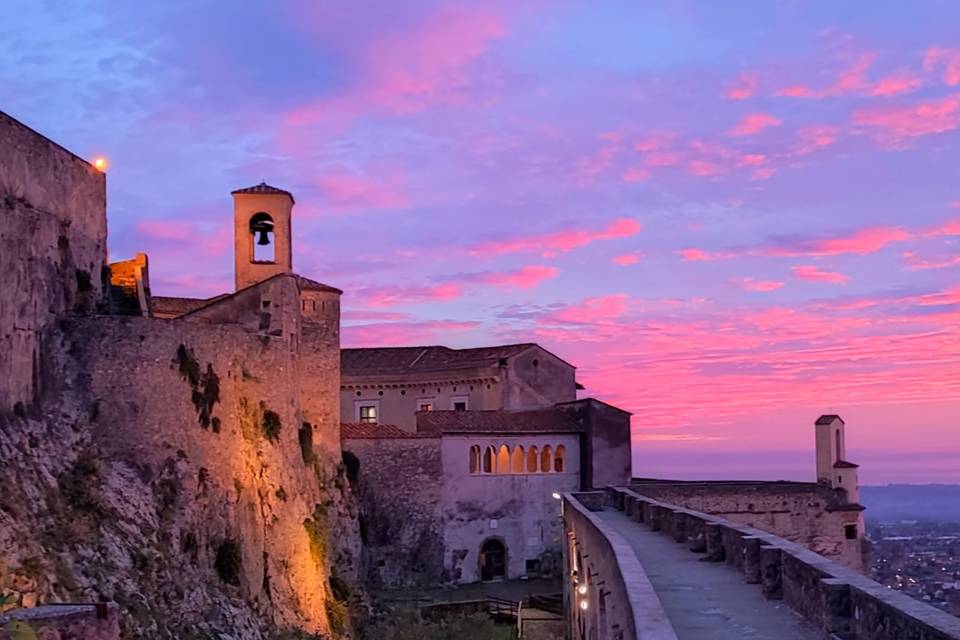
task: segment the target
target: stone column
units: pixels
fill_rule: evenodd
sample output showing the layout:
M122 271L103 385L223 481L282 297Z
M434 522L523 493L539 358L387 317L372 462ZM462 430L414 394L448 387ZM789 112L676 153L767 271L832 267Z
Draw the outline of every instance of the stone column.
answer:
M768 599L774 600L783 599L782 560L782 550L776 547L762 546L760 549L760 561L761 583L764 596Z

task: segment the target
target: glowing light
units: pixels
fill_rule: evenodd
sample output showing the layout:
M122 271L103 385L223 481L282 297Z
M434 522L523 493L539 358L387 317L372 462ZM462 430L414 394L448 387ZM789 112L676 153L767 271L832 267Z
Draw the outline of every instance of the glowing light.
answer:
M588 601L585 599L580 601L580 608L583 610L587 610L589 606Z
M580 584L577 590L579 594L583 595L587 593L587 585L585 584Z
M108 165L106 158L98 157L93 162L94 167L100 171L105 171Z
M561 495L557 492L553 492L552 495L553 498L558 500L561 499Z

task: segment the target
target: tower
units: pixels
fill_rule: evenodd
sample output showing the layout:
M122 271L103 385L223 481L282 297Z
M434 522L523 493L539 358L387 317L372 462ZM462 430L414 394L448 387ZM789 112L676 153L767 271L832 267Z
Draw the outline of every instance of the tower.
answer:
M835 489L846 489L848 502L857 503L859 499L857 465L846 460L845 435L845 424L839 415L821 415L815 422L816 456L817 481L830 486Z
M292 245L291 218L294 201L292 193L263 183L258 185L233 191L234 211L235 289L239 290L281 273L292 273Z

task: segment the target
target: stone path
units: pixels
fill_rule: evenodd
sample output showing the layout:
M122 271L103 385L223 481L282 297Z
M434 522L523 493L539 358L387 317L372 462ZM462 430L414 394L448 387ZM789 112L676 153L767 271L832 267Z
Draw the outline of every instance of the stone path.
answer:
M621 511L607 510L595 513L618 532L630 543L654 588L680 640L819 640L825 637L782 602L765 600L758 585L745 583L741 573L721 563L700 562L702 555L689 551L685 545L673 541L670 537L631 520Z

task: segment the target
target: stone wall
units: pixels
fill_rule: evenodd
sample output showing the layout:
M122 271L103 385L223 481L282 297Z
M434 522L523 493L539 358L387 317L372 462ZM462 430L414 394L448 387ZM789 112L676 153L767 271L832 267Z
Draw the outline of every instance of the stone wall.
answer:
M261 639L269 627L341 632L346 604L337 600L330 582L331 566L345 583L355 582L359 559L359 533L344 467L318 459L312 438L302 438L298 341L249 333L241 326L143 318L101 316L65 318L45 334L43 413L0 418L0 457L11 462L0 471L0 483L21 490L0 504L0 571L10 583L0 586L38 602L112 599L121 605L126 632L136 637L178 638L187 632L230 632L234 638Z
M582 489L601 489L609 485L619 485L627 483L631 476L632 464L631 413L592 398L588 398L571 402L562 403L557 406L571 412L583 429L584 436L583 440L582 465L584 469Z
M86 162L6 115L0 111L0 269L4 279L0 289L0 411L17 407L21 412L36 396L41 332L59 314L70 312L88 313L103 299L106 255L105 175Z
M576 400L575 369L576 368L538 346L522 352L509 360L509 367L499 369L504 378L502 406L497 407L511 410L532 409L548 407L560 402Z
M564 494L563 499L563 520L566 537L564 548L565 581L564 586L569 638L576 640L607 638L619 640L676 640L676 635L651 583L627 541L598 518L591 515L591 511L604 508L603 493L589 494ZM584 585L586 593L579 593Z
M658 500L629 489L608 488L607 504L622 511L641 526L648 526L705 555L705 560L724 564L742 574L746 583L758 585L767 599L783 601L817 628L833 637L851 640L960 640L960 620L924 603L889 589L842 565L784 538L722 518ZM603 549L603 544L592 545L588 539L580 548L580 552L591 554ZM624 639L643 638L642 633Z
M858 571L863 571L865 547L862 507L846 505L845 495L822 484L794 482L682 482L633 480L630 486L643 495L698 511L723 517L734 522L761 529L805 546L815 552L841 562ZM847 526L856 526L856 538L847 539Z
M367 584L374 588L433 585L448 580L444 566L444 548L441 515L442 464L439 438L410 437L406 438L368 438L344 439L343 444L345 456L355 455L359 462L356 475L356 487L359 498L363 553L362 571Z

